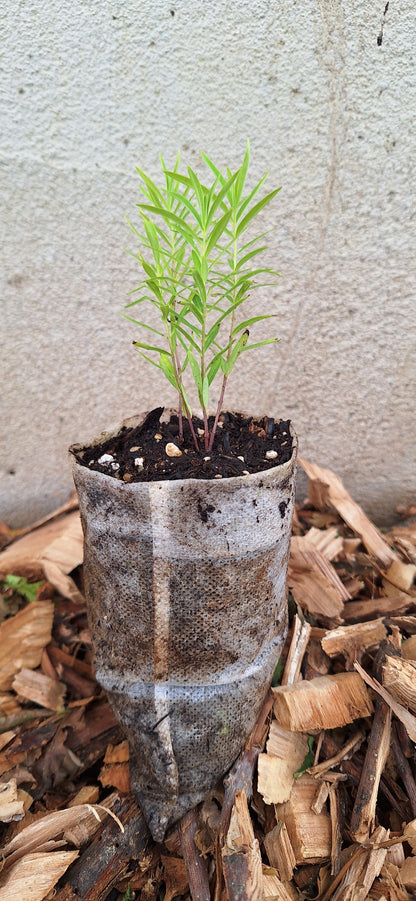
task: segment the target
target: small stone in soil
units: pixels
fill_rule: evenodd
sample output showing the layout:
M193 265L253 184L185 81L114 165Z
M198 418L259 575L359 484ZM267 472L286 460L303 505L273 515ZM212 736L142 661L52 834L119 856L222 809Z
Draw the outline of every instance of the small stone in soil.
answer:
M134 447L130 447L129 451L132 453L134 453L138 451L140 449L139 446L132 446Z
M110 466L113 471L115 472L119 470L120 469L120 465L119 463L114 461L115 462L111 462Z
M266 452L266 459L271 460L269 459L274 459L278 456L277 451L273 450L270 450Z
M136 457L134 461L134 465L140 469L143 469L144 465L144 458L142 457Z
M168 442L165 448L165 450L166 454L170 457L178 457L182 456L182 452L176 445L171 442Z
M103 464L110 463L114 461L114 457L109 454L105 453L96 461L100 464Z
M156 433L154 437L156 441L160 441L162 439L162 435L160 433Z

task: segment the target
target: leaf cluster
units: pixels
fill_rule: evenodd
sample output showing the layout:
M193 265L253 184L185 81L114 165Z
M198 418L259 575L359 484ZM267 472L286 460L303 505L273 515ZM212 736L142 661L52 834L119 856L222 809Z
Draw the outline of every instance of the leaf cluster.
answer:
M251 236L248 231L254 220L273 199L280 189L261 195L266 176L262 177L250 191L245 190L250 155L248 143L242 164L236 171L221 172L206 154L201 154L207 168L208 182L203 182L189 165L186 174L179 172L180 158L179 153L173 169L168 169L161 159L164 184L160 187L139 168L141 200L137 205L140 213L141 229L129 223L140 245L134 255L140 266L142 278L126 308L125 316L146 333L133 342L140 354L150 363L160 369L178 394L180 419L184 413L190 422L192 414L191 402L185 390L183 375L188 366L191 371L205 423L205 448L211 448L228 378L240 356L251 349L275 342L276 337L249 344L250 329L255 323L272 317L266 313L245 319L239 316L240 309L253 290L266 284L273 284L278 273L270 267L262 266L258 259L266 248L264 241L265 233ZM214 425L209 433L208 418L211 386L218 373L223 380ZM157 328L137 316L134 308L146 303L156 308L159 316Z

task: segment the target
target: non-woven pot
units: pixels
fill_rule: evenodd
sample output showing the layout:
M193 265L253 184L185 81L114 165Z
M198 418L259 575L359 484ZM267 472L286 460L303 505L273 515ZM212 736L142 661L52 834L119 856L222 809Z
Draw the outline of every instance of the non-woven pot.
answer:
M253 729L280 656L287 629L286 579L294 492L294 473L298 440L292 429L293 449L291 459L285 464L251 475L209 480L196 479L127 483L74 462L74 479L78 495L85 540L84 559L85 585L97 680L107 692L112 709L129 738L131 782L155 840L162 841L167 827L196 805L232 765ZM121 431L116 429L89 443L71 448L80 458L94 445ZM147 414L128 420L128 426L142 423Z

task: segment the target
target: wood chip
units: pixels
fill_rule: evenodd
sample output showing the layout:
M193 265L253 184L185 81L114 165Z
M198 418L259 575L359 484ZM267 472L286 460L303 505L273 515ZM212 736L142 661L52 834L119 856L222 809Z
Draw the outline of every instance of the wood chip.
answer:
M26 855L13 866L4 876L0 876L0 901L12 901L12 899L21 899L25 901L43 901L78 855L78 851L57 851L53 853L31 853Z
M44 578L52 584L61 594L77 603L83 603L83 598L69 573L83 562L83 536L79 512L75 511L51 521L20 538L0 553L0 578L8 574L15 574L24 577L30 581L36 581Z
M344 656L348 664L352 662L356 657L360 657L364 652L379 645L381 641L385 639L387 635L386 628L381 618L373 621L354 625L340 626L333 630L327 632L320 641L324 652L330 657L341 655Z
M308 737L298 732L291 732L281 726L274 720L271 724L269 737L266 748L267 752L259 755L258 762L258 790L266 804L281 803L289 799L295 773L300 767L303 762L308 751Z
M8 783L0 783L0 821L6 823L16 820L20 820L24 817L25 811L24 798L19 795L16 779L11 779Z
M14 678L12 687L18 695L37 704L47 709L59 711L63 709L66 690L66 686L60 682L45 675L37 671L23 668Z
M410 563L406 563L401 560L395 560L384 574L386 580L394 586L404 592L409 592L413 585L416 574L416 565Z
M387 655L385 663L382 668L382 684L400 703L414 713L416 713L416 660L407 660Z
M359 535L370 554L375 557L380 564L387 567L397 559L397 555L387 543L380 532L368 518L362 509L351 497L342 483L341 479L330 470L319 466L308 461L299 459L300 464L316 489L319 484L322 499L321 503L325 506L326 500L335 508L349 527Z
M296 865L296 858L290 840L286 825L282 820L278 820L275 828L265 835L264 844L266 852L270 865L276 868L280 879L284 882L289 882L293 877L293 872Z
M311 732L344 726L356 719L370 715L373 708L367 689L357 674L352 672L318 677L309 681L298 682L290 686L280 686L272 689L274 700L274 712L277 720L283 727L292 731Z
M24 668L34 669L40 665L43 650L50 641L51 637L54 609L52 601L38 601L29 605L20 611L14 616L3 621L0 626L0 646L2 650L2 655L0 663L0 690L6 690L11 688L15 674Z
M291 885L280 880L278 876L273 874L268 870L263 869L263 886L265 898L265 901L297 901L299 896L296 890L292 889Z
M308 863L319 863L331 856L331 821L327 812L323 811L319 814L313 813L312 806L317 790L316 782L309 774L304 774L293 782L290 798L287 802L275 806L276 819L285 823L297 865Z
M100 772L99 779L103 787L112 786L116 788L123 793L128 793L130 789L129 754L128 740L125 740L115 747L109 744L104 759L104 764Z
M224 847L222 849L222 857L224 877L229 901L239 901L245 897L255 901L265 901L262 871L262 864L259 843L255 837L244 791L237 791Z

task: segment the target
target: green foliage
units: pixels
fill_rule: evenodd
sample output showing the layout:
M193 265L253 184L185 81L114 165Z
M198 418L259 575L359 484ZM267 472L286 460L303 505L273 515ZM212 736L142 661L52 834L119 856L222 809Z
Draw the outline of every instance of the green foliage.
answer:
M293 774L295 779L303 774L307 769L313 765L314 757L313 747L314 737L309 735L308 740L308 751L299 769Z
M35 602L38 588L44 583L41 581L30 583L25 579L15 575L9 574L4 577L3 583L7 588L11 588L20 595L30 602Z
M189 165L186 174L179 173L179 153L173 169L168 169L161 157L164 184L160 188L139 168L141 199L138 204L141 220L141 231L129 223L139 242L138 252L133 255L139 263L142 275L139 285L131 294L135 296L126 306L125 317L143 330L141 338L133 342L140 354L161 371L178 393L181 426L183 413L191 420L192 410L183 385L183 373L189 366L204 417L206 449L211 449L228 379L240 355L252 349L276 342L274 337L253 344L249 344L249 331L254 324L273 316L266 313L242 320L238 318L242 306L252 291L262 285L275 284L276 270L258 264L258 258L265 249L264 234L249 237L247 231L255 219L274 198L280 188L260 196L266 175L246 194L245 187L249 163L249 147L248 143L242 164L235 172L221 172L205 153L201 154L208 170L208 183L203 183ZM211 385L218 374L222 381L219 403L212 431L207 428ZM141 318L136 318L134 307L148 303L158 310L159 324L157 329Z
M130 883L129 883L126 891L123 897L122 901L132 901L132 894L130 886Z

